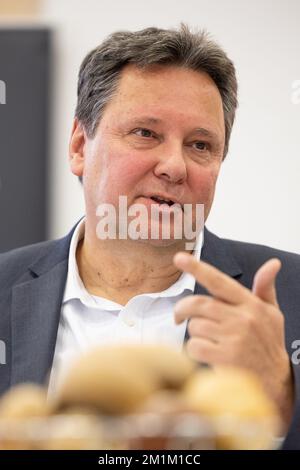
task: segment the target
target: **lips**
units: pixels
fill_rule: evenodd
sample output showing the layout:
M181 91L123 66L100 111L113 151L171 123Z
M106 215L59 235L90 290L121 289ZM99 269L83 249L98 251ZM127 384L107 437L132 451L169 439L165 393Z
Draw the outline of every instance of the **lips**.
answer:
M154 201L160 204L168 204L170 206L174 204L174 201L169 199L164 199L160 197L156 196L151 196L150 198Z
M166 205L171 206L175 204L181 205L180 206L182 210L183 208L183 206L174 196L170 195L159 194L151 193L153 194L144 195L145 198L150 199L154 202L161 205Z

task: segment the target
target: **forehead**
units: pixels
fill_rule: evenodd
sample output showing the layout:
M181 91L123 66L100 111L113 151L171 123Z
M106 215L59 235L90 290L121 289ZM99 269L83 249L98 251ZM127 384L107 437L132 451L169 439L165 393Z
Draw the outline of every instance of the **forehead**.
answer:
M107 106L108 113L118 113L119 119L132 117L146 112L163 121L171 118L175 123L177 119L195 124L195 120L200 125L200 120L209 120L213 126L217 126L223 131L224 122L222 101L220 93L216 85L207 73L176 66L154 66L143 69L128 64L122 71L115 95Z

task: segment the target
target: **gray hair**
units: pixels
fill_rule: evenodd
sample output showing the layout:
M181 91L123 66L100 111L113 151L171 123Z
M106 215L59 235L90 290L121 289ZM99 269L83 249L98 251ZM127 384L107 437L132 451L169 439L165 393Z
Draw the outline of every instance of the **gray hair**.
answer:
M122 31L113 33L101 44L87 55L82 63L79 73L77 94L78 98L75 115L84 127L89 137L94 136L105 107L116 91L122 69L128 64L133 64L138 67L143 68L153 65L176 65L207 73L215 83L221 95L223 106L225 130L224 159L228 151L229 141L238 103L237 98L237 82L234 65L220 46L210 38L206 31L192 33L186 24L182 24L180 29L170 30L151 27L136 32Z

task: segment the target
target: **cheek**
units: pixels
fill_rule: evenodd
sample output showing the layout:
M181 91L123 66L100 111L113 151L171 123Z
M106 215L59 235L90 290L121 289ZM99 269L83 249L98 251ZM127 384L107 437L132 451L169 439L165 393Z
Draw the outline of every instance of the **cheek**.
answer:
M97 153L94 153L92 160L93 161L91 170L95 172L93 178L101 194L105 193L109 200L118 195L124 195L128 194L138 185L140 181L149 170L151 166L150 159L141 158L141 153L120 145L116 142L109 142L97 149Z
M145 159L141 159L141 156L136 154L133 152L123 156L123 160L119 161L118 170L118 179L122 174L122 179L124 183L132 185L138 183L149 170L149 162Z
M202 203L205 204L205 212L209 211L213 200L215 190L216 182L218 177L220 166L207 168L198 168L196 172L195 169L191 174L190 179L189 186L192 192L192 198L194 202Z
M113 189L117 190L119 194L128 194L138 186L145 176L149 171L149 163L145 159L141 159L140 156L134 154L134 153L123 154L121 158L113 158L114 164L110 165L109 178L109 183L113 191Z

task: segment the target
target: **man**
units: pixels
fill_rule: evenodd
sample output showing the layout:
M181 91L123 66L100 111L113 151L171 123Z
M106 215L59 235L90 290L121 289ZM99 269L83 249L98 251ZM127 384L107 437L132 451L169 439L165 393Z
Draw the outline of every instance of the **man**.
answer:
M178 31L151 28L134 33L124 32L115 33L85 58L79 72L78 99L70 144L70 170L82 180L86 207L85 218L63 239L16 250L0 256L0 331L7 348L7 365L1 367L1 391L21 381L45 382L51 370L49 391L56 387L59 376L75 355L94 344L125 341L152 342L168 342L181 349L185 340L188 354L198 361L212 366L223 364L245 367L259 374L267 392L276 401L287 432L286 448L300 447L297 438L300 391L300 372L290 359L294 340L300 337L300 323L298 319L300 260L298 256L265 247L220 239L206 230L197 233L194 248L186 251L187 237L175 238L175 216L170 218L170 238L162 237L164 221L161 217L155 220L151 209L159 207L168 214L175 203L185 215L185 205L192 206L192 227L197 223L196 204L203 204L205 221L210 211L221 164L227 153L237 102L237 86L234 66L223 51L203 33L193 34L183 25ZM122 195L128 202L128 221L132 220L130 209L136 204L145 209L148 227L156 224L158 238L149 230L144 238L114 236L106 238L99 234L99 205L118 207ZM113 229L120 229L120 220Z

